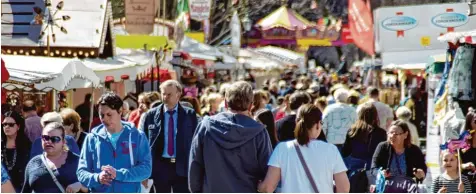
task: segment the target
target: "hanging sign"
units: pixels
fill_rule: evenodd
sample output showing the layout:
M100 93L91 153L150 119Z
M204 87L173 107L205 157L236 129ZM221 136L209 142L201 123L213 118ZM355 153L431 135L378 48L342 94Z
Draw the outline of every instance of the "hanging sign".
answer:
M189 0L190 10L190 18L198 21L203 21L209 19L210 15L211 5L211 0Z
M448 46L446 42L438 41L438 37L449 32L468 31L476 29L476 23L473 18L467 16L468 7L468 3L446 3L442 4L430 4L409 6L389 7L383 7L379 8L374 11L375 25L376 31L375 37L377 52L383 53L388 52L403 52L427 50L445 50Z
M126 30L129 34L149 34L153 32L154 28L154 24L155 14L157 9L156 4L156 0L125 0L124 2L125 6Z

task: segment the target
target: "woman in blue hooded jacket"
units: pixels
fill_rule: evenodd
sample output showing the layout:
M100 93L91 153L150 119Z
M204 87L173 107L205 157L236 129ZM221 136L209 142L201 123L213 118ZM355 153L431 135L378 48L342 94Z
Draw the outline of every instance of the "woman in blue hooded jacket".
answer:
M149 178L151 174L152 163L151 162L151 155L148 141L144 133L138 130L130 124L121 121L121 109L123 102L119 96L113 93L106 93L98 100L99 107L98 111L102 124L92 130L87 136L81 151L77 175L80 182L92 192L105 193L133 193L140 192L141 188L141 182Z

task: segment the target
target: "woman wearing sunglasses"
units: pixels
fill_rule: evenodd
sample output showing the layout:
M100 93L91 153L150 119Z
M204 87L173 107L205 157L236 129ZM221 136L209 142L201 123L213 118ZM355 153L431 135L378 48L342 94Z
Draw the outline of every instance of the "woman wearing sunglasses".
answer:
M31 147L31 143L28 138L25 134L24 130L25 126L25 122L23 118L19 113L12 111L7 111L3 116L4 118L2 123L1 140L1 149L2 153L1 157L3 163L7 169L11 179L11 181L16 191L19 192L23 186L24 178L24 170L29 160L29 155Z
M373 156L371 168L375 170L382 169L385 177L396 177L400 176L404 177L415 178L422 181L425 177L427 171L427 167L425 162L425 158L420 148L411 143L411 136L409 128L405 121L398 120L392 122L387 132L387 141L380 143L377 147ZM372 186L371 191L374 189Z
M46 125L42 132L42 146L44 150L43 154L36 156L30 160L25 171L25 183L22 192L27 193L35 192L36 193L62 193L66 192L68 193L87 192L88 190L80 184L76 175L76 170L78 166L79 156L72 152L68 151L65 139L65 129L61 123L54 122Z

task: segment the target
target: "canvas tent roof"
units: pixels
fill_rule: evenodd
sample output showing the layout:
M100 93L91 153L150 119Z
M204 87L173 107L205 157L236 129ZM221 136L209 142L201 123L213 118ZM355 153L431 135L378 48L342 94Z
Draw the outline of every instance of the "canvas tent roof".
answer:
M102 59L84 59L83 61L85 65L93 70L103 83L106 81L107 77L112 76L116 82L121 80L121 76L126 75L133 81L136 80L137 75L146 72L146 70L151 68L156 62L155 55L146 51L142 50L124 49L116 48L116 55L114 58Z
M201 43L193 39L186 36L185 36L182 42L181 47L182 50L190 54L192 58L196 58L201 59L215 61L220 57L223 57L223 60L224 64L215 63L215 69L230 69L235 67L233 66L237 61L233 56L226 54L222 52L217 48L206 44Z
M17 82L29 84L33 84L36 89L44 91L48 91L52 89L63 91L76 88L100 87L100 80L93 71L93 70L85 66L83 62L77 59L55 58L45 57L29 56L7 55L3 55L2 57L10 74L10 80ZM2 87L10 88L6 87L9 84L3 84Z
M295 30L295 27L302 29L313 25L313 24L300 15L290 8L285 7L287 6L282 6L270 14L263 18L257 22L257 25L261 26L263 30L266 30L277 27L281 27L285 28L289 30Z

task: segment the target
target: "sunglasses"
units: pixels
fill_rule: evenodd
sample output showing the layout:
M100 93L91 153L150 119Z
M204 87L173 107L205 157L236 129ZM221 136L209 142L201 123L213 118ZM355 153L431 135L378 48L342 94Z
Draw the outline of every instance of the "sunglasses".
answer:
M57 136L54 136L42 135L42 139L45 141L51 141L53 143L58 143L62 140L61 137Z
M17 124L15 123L2 123L2 127L8 127L6 126L11 127L13 127Z

